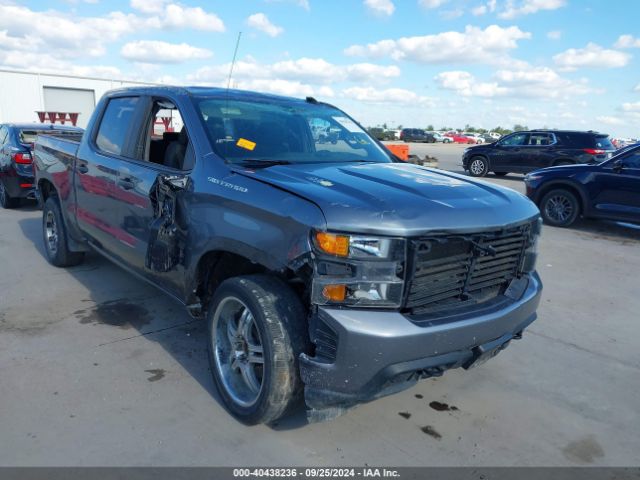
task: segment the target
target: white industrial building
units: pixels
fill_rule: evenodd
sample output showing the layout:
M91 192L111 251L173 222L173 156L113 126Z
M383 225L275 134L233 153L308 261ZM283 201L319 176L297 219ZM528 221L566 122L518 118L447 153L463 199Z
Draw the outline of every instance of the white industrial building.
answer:
M46 122L50 121L50 113L56 113L60 124L60 113L67 113L65 124L71 124L69 113L77 114L77 126L85 128L98 101L105 92L116 88L145 85L143 82L139 82L56 74L8 70L0 69L0 123L17 122L40 122L42 116Z

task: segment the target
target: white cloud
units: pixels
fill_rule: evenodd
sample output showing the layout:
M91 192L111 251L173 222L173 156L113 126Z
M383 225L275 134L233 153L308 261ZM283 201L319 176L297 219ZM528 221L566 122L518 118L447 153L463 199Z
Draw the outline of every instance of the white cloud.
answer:
M640 82L634 89L634 91L639 92L640 92Z
M551 39L552 40L557 40L561 39L562 35L562 31L558 30L553 30L555 31L551 31L547 32L547 38Z
M506 19L512 19L521 16L535 13L541 10L554 10L566 6L566 0L521 0L517 3L513 0L507 0L505 8L497 15L501 18Z
M250 58L237 61L234 67L234 78L246 80L265 79L279 79L317 84L329 84L347 81L354 82L383 83L400 76L400 69L395 65L387 66L365 63L359 63L347 65L339 65L333 64L321 58L302 58L295 60L286 60L270 64L262 64ZM226 64L203 67L189 77L193 80L198 82L207 81L220 81L228 75L230 64Z
M276 37L284 32L283 28L275 25L268 18L264 13L256 13L251 15L247 19L247 25L260 31L272 37Z
M421 7L428 9L434 9L439 7L446 3L449 0L419 0L419 3Z
M395 9L395 4L390 0L364 0L364 5L371 11L376 15L385 16L390 16L394 13Z
M569 71L581 68L619 68L627 65L631 57L629 54L615 50L607 49L593 43L589 43L585 48L581 49L572 48L554 56L553 59L556 64L565 71Z
M400 88L395 88L381 89L370 87L352 87L344 89L342 93L345 97L366 103L387 104L385 103L409 105L417 105L430 107L434 105L434 100L428 97L419 95L413 91Z
M200 8L183 7L177 4L164 5L162 13L155 15L147 15L127 14L116 11L101 16L89 17L78 17L53 10L37 11L21 6L10 4L0 4L0 29L2 41L5 48L3 54L7 56L6 45L15 50L23 50L27 48L30 53L41 53L60 60L85 57L99 57L105 54L107 45L120 39L124 36L145 30L160 29L185 28L212 31L224 31L224 23L214 14L205 12Z
M130 0L130 6L134 9L144 13L150 14L154 14L162 13L166 4L169 3L169 0Z
M604 116L598 116L597 115L596 120L604 124L609 125L623 125L625 122L621 119L617 117L602 115Z
M622 106L622 110L626 112L640 112L640 101L632 103L632 102L623 103Z
M396 60L407 60L419 63L483 63L494 64L503 62L509 51L517 48L519 40L531 38L531 34L523 31L514 26L504 28L497 25L491 25L484 29L473 26L467 26L464 32L450 31L432 35L408 37L403 37L396 40L388 39L366 45L353 45L347 48L344 53L350 56L363 56L375 58L390 57Z
M216 32L225 32L225 27L223 21L215 14L205 12L201 7L186 7L176 4L168 4L165 8L163 17L159 18L158 24L159 28L188 28L198 30ZM154 19L150 19L152 24Z
M486 5L479 5L481 6L474 7L471 12L475 16L480 16L486 14L488 10Z
M468 72L464 71L449 71L438 74L434 79L443 89L452 90L458 94L465 96L492 97L501 95L505 95L507 91L504 87L500 87L497 82L486 83L478 82L474 76Z
M640 39L628 34L620 36L614 45L615 48L640 48Z
M434 79L441 88L454 91L459 95L470 97L501 97L555 99L598 92L588 86L586 80L573 81L560 76L553 69L546 67L534 67L530 65L522 68L497 70L492 76L491 81L480 81L467 71L449 71L438 74Z
M148 41L142 40L140 41L130 42L124 45L121 50L121 54L125 59L145 63L150 63L154 64L159 63L180 63L193 60L209 58L214 54L209 50L192 46L186 43L175 44L162 41Z
M497 4L497 0L490 0L486 3L473 8L470 12L475 16L481 16L495 11Z

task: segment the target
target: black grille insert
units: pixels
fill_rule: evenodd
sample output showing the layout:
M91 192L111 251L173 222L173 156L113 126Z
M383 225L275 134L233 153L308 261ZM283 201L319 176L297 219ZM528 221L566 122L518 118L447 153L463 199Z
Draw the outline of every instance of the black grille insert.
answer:
M423 238L413 241L413 276L409 282L405 306L411 313L420 315L461 308L491 300L503 293L510 281L520 275L523 255L529 240L531 226L529 224L504 230L465 235L446 235Z

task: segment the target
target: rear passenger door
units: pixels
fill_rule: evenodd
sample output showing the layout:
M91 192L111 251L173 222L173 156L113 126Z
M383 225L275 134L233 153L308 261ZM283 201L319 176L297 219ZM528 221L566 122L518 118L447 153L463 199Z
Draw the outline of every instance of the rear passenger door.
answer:
M547 167L552 164L554 152L555 136L550 133L531 133L528 139L528 143L525 149L526 157L524 168L519 172L524 173L534 170Z
M180 112L172 100L161 98L143 97L143 111L141 127L138 131L135 157L120 163L116 188L116 211L118 227L133 241L119 244L118 253L134 270L173 292L179 291L181 280L179 262L179 248L176 244L168 245L171 241L163 236L168 231L158 218L159 211L176 216L175 225L182 223L176 208L175 197L177 193L167 181L163 183L162 178L187 178L195 163L195 153ZM163 192L174 196L158 200L168 202L166 206L158 205L155 201L159 184ZM180 232L176 230L174 238L180 237ZM167 208L174 209L170 213Z
M134 240L124 232L118 224L116 188L120 164L134 155L134 144L129 133L135 130L139 115L140 97L136 96L112 97L107 102L97 128L93 133L89 149L79 151L75 167L77 222L81 229L97 247L110 254L116 254L122 244L131 244Z

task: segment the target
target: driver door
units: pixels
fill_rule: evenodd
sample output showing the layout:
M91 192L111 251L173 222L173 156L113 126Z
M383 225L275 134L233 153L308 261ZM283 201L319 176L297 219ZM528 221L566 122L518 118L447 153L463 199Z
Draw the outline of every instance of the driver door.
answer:
M640 222L640 150L635 150L606 163L601 168L594 176L592 184L592 211L594 216L610 217L635 222Z
M491 159L491 168L493 171L516 172L520 172L523 167L522 159L524 158L523 147L528 144L529 133L524 133L516 132L505 137L497 142L492 152Z

